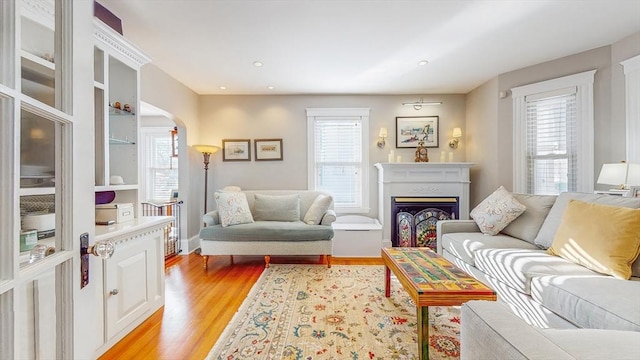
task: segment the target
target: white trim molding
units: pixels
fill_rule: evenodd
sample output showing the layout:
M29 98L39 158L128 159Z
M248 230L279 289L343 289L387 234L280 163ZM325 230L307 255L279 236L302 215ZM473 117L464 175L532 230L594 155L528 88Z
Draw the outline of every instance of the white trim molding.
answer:
M513 148L514 158L513 192L527 192L526 129L526 96L572 87L576 87L577 142L578 146L577 175L577 191L591 193L594 189L594 151L592 146L594 139L594 99L593 86L596 70L588 71L532 84L512 88L514 125L513 130L514 150Z
M625 76L626 110L626 160L630 163L640 163L640 137L640 55L625 60L620 63L623 67Z

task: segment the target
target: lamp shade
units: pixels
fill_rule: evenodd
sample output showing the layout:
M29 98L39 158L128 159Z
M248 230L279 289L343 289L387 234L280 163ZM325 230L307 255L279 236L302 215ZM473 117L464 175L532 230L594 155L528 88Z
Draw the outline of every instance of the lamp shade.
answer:
M603 164L597 181L599 184L616 185L621 185L625 184L627 172L627 163L615 163L613 164Z
M220 147L211 145L194 145L193 147L198 151L202 153L207 153L211 154L215 153L220 150Z
M389 135L388 134L387 128L383 127L381 127L379 133L379 137L381 137L385 138Z
M453 129L452 137L454 138L458 138L462 137L462 133L461 128L457 127Z

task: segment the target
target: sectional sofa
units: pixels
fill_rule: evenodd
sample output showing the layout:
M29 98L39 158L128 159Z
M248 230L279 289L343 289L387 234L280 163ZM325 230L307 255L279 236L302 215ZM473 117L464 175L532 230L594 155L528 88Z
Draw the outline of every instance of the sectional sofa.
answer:
M497 291L499 302L483 304L471 302L464 306L461 331L462 358L592 358L584 355L591 352L597 358L640 358L640 262L637 258L640 239L640 211L630 211L626 208L640 208L640 198L625 198L617 196L576 193L563 193L558 196L510 194L525 210L495 235L482 234L481 229L485 224L477 217L472 220L454 220L437 222L438 253ZM629 246L622 254L627 264L621 270L605 262L621 260L619 254L602 257L586 245L584 252L575 239L582 239L581 232L588 232L584 237L595 236L596 246ZM529 336L526 341L515 335ZM585 217L584 213L600 215ZM607 356L601 357L604 348Z
M271 255L319 255L325 258L327 266L330 268L334 233L331 224L336 220L332 195L320 191L304 190L252 190L242 191L237 189L230 191L220 191L215 193L217 209L202 216L205 226L200 230L201 252L203 259L203 267L207 270L209 255L230 255L233 259L233 255L263 255L268 268Z

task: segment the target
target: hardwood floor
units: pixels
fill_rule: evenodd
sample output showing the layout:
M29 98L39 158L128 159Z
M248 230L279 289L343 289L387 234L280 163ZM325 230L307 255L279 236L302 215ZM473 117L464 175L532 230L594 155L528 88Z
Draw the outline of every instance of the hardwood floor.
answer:
M100 359L204 359L264 269L264 261L262 257L235 256L232 266L229 257L209 257L209 270L202 269L202 259L197 253L184 256L177 256L169 260L165 267L165 306L154 314L103 355ZM383 265L381 258L332 258L332 265ZM319 256L311 257L271 257L271 263L318 263Z

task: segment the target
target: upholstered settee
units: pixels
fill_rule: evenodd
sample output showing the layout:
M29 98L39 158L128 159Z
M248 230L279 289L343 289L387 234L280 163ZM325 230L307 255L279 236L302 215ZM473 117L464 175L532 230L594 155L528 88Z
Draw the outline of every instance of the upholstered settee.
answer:
M215 193L217 209L202 216L205 226L200 230L201 250L204 269L208 267L208 258L212 255L230 255L233 262L233 255L263 255L265 259L265 267L269 266L270 256L319 255L326 260L327 267L331 266L332 242L334 233L331 224L336 219L331 195L320 191L302 190L250 190L245 191L221 191Z
M497 291L499 303L469 304L463 310L461 334L462 346L462 358L556 358L556 350L566 358L616 358L619 353L632 354L621 358L640 358L640 259L640 209L640 198L628 198L616 196L579 193L563 193L558 196L546 196L508 193L522 209L485 210L484 217L482 210L474 217L475 208L471 213L473 220L455 220L441 221L437 223L438 253ZM496 225L485 217L512 211L521 213L498 227L498 233L491 227ZM586 357L582 347L592 348L594 354L600 354L598 347L610 348L614 356ZM537 346L518 340L514 343L514 334L527 334L540 341ZM551 350L544 348L548 345L558 347ZM501 319L519 319L505 322ZM637 340L629 344L630 337ZM465 317L475 317L468 321Z

